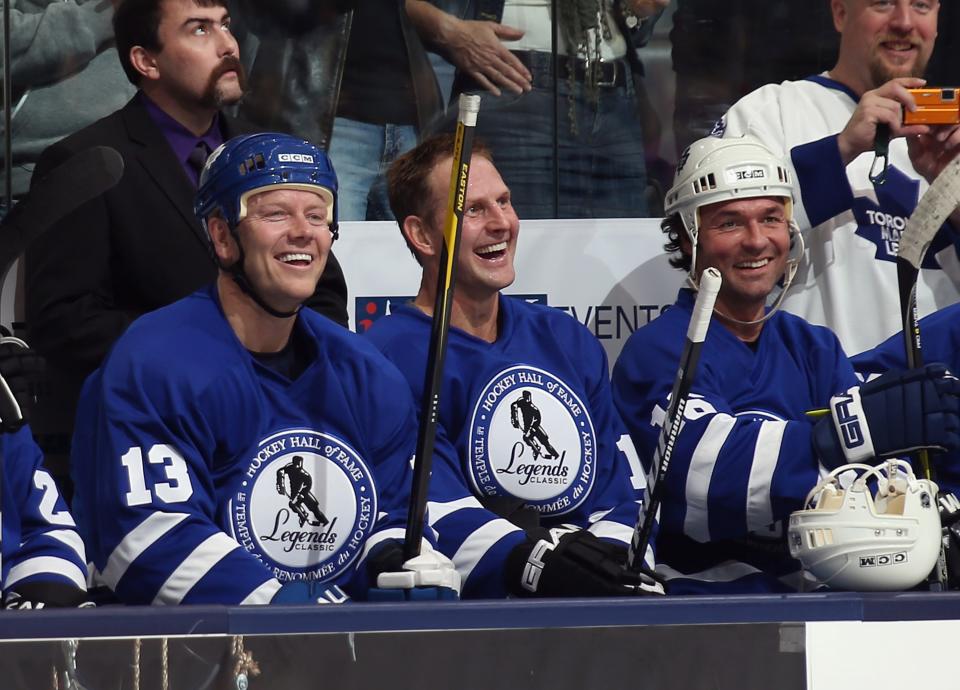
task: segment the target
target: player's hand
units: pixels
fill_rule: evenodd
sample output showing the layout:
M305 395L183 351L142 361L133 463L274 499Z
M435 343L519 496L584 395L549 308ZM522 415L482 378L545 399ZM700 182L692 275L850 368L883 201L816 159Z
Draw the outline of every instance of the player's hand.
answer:
M0 337L0 432L15 432L26 423L39 395L45 373L45 361L18 338L8 336Z
M813 436L814 447L826 466L832 468L846 463L863 462L873 459L899 456L918 449L960 450L960 382L941 364L929 364L924 367L905 371L892 371L830 400L831 414L816 423Z
M501 87L518 95L532 88L532 76L527 68L500 41L515 41L523 37L524 31L516 28L490 21L463 20L451 17L442 41L446 47L445 54L454 65L472 77L476 82L495 95L501 95Z
M926 83L923 79L908 77L892 79L880 87L863 94L856 109L845 127L838 136L838 145L843 162L847 165L860 154L873 149L878 125L885 124L889 126L892 138L903 136L909 137L919 134L925 134L931 129L926 125L902 125L902 107L913 112L916 108L915 100L907 89L921 87Z
M669 0L626 0L626 5L631 13L641 18L649 17L664 8L669 4Z
M634 573L626 568L626 547L601 540L589 531L578 529L553 528L545 538L519 545L509 555L505 569L510 591L518 596L563 597L661 595L665 593L663 586L650 572Z
M928 131L907 137L908 152L914 168L928 183L932 183L942 171L957 155L960 149L960 125L928 126Z

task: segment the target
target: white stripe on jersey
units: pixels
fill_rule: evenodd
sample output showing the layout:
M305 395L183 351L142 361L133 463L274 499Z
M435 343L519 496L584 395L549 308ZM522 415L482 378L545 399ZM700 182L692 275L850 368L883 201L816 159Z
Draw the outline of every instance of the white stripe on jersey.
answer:
M588 530L599 538L610 539L627 545L631 542L633 535L634 529L623 524L612 521L600 521L589 526Z
M106 567L101 571L102 580L115 592L118 583L134 560L147 549L184 520L190 516L186 513L154 512L128 533L124 538L115 548L108 559Z
M218 563L227 555L240 547L239 543L224 533L218 532L211 535L197 546L175 569L163 584L152 602L153 605L170 604L179 604L194 586Z
M48 574L67 579L74 583L79 588L86 591L86 573L76 564L66 559L52 556L38 556L18 564L10 570L4 587L9 587L22 580L37 574Z
M684 520L684 533L699 542L710 542L708 515L708 495L713 472L717 458L724 443L733 429L737 419L730 415L718 413L713 416L695 449L691 459L686 482L686 512Z
M395 539L403 543L405 536L405 528L396 527L380 531L375 533L368 538L365 543L360 557L357 562L358 563L363 561L375 546L388 539ZM421 543L421 551L423 548L423 540Z
M748 530L760 529L771 525L774 521L771 500L771 490L773 475L779 461L781 445L787 426L786 422L766 421L761 423L755 447L748 485L747 494L746 517Z
M269 604L282 586L280 582L275 579L270 579L258 587L239 603L242 605L252 605Z
M489 549L506 535L516 532L522 532L522 530L507 520L500 518L487 522L464 539L452 559L457 570L461 574L462 582L466 583L473 570Z
M86 563L85 548L82 539L76 531L71 529L65 529L63 530L53 530L43 533L43 536L51 537L59 541L76 553L81 563Z
M470 495L453 501L440 503L438 502L428 502L428 513L430 524L434 525L443 518L452 513L462 509L483 509L480 503L474 496Z

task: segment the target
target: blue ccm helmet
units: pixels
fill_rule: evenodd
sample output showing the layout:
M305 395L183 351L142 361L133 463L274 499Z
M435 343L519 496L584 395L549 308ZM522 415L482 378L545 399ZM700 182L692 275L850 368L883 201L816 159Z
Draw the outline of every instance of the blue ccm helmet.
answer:
M334 241L338 236L337 195L338 184L336 174L326 153L309 142L283 133L264 133L236 137L224 143L211 153L201 173L194 208L210 243L210 249L215 258L207 220L212 213L220 211L240 249L240 258L231 266L220 266L230 274L241 289L266 311L275 317L289 317L297 312L281 312L270 306L251 284L245 273L243 247L237 235L237 227L247 215L247 203L250 197L267 189L282 188L318 193L327 203L327 221Z
M232 230L247 216L247 200L255 194L275 187L293 189L318 193L327 203L327 220L334 238L338 237L337 176L326 153L308 141L282 133L263 133L236 137L224 143L211 153L200 176L194 210L206 230L206 220L214 211L220 211Z

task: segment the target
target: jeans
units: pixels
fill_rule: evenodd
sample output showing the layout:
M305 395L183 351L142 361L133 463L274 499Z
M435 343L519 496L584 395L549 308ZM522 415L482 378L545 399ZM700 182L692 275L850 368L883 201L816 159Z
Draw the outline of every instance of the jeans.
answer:
M342 221L367 220L390 220L395 219L389 207L386 185L385 173L391 162L400 155L417 144L417 129L412 125L377 125L336 117L328 153L338 177L338 219Z
M521 219L546 218L641 217L648 213L645 195L647 180L642 132L637 113L637 98L630 74L624 83L616 87L600 86L598 103L592 103L581 82L574 83L573 101L577 134L573 135L570 116L570 85L565 77L558 81L559 103L558 133L559 195L555 207L553 122L554 100L552 89L542 88L551 82L535 75L534 89L519 96L505 91L499 98L483 91L475 136L491 146L495 164L512 192L513 205Z

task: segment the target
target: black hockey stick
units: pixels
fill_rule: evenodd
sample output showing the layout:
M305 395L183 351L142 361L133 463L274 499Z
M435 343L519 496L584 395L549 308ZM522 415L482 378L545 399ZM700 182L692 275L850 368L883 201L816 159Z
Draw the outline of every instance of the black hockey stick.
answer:
M899 241L897 261L898 286L907 368L917 368L923 366L922 352L916 296L916 286L923 257L938 231L944 222L960 203L960 157L957 157L940 173L920 200L907 222ZM939 591L946 590L948 575L944 550L941 544L940 556L936 567L927 579L930 588ZM935 474L927 450L919 450L916 455L924 478L935 482Z
M456 275L456 270L476 119L480 104L480 97L462 94L459 100L459 113L455 139L443 245L440 254L440 263L426 367L413 474L413 479L404 544L404 562L419 555L424 525L439 408L440 394Z
M121 178L124 166L123 159L117 151L109 147L99 146L79 152L55 168L42 178L33 182L30 194L14 207L0 225L0 286L1 288L12 265L31 243L53 225L82 204L112 188Z
M635 572L640 572L664 490L664 480L670 464L676 440L683 422L688 396L695 376L701 348L707 333L717 295L723 282L717 269L711 267L704 270L700 277L698 294L693 308L679 365L648 477L654 477L652 488L648 479L646 497L640 510L637 523L627 555L627 567Z

